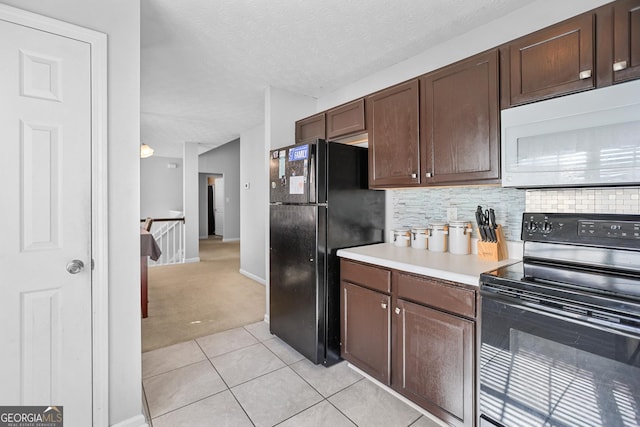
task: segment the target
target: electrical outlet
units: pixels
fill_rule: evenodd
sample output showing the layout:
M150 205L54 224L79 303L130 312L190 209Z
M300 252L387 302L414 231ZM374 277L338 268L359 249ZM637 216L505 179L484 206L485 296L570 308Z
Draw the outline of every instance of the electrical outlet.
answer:
M457 208L451 207L453 208L447 208L447 221L456 221L457 219Z

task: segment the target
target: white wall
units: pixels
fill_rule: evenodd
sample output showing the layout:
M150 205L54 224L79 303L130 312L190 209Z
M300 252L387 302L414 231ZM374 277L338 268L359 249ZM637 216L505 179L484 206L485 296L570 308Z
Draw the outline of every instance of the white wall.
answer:
M154 156L140 160L140 219L145 218L149 216L155 218L165 218L170 217L169 210L174 210L183 211L183 163L182 158L159 157L160 156ZM177 168L169 168L168 164L175 164Z
M224 179L224 193L225 197L224 210L224 222L223 241L240 240L240 139L236 139L217 148L204 153L199 156L199 172L202 174L222 174ZM206 191L201 191L199 195L199 204L206 207L207 201ZM206 230L207 222L206 216L200 218L199 227L200 230Z
M241 243L240 250L240 272L245 275L263 284L266 284L266 265L267 253L265 253L266 217L268 209L268 191L265 191L264 178L266 173L265 150L265 141L264 124L240 134L240 182L241 186L240 193L240 239Z
M108 34L108 108L109 236L109 369L110 423L114 424L127 420L138 419L142 415L141 396L140 281L139 244L139 174L140 160L139 156L140 68L140 5L138 1L124 0L60 0L52 1L30 0L0 0L3 3Z
M198 144L186 142L183 145L183 202L185 222L185 258L186 262L199 262L199 197L198 182L199 178L198 171Z

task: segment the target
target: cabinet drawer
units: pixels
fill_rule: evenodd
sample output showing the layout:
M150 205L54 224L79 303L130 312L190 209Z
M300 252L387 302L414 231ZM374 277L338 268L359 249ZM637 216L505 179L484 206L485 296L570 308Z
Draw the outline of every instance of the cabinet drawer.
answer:
M359 285L382 292L389 294L391 291L391 271L380 268L348 261L341 260L340 269L341 280Z
M453 313L470 318L476 318L475 291L460 288L431 278L399 274L397 282L397 292L398 298L410 300L422 304L441 309Z

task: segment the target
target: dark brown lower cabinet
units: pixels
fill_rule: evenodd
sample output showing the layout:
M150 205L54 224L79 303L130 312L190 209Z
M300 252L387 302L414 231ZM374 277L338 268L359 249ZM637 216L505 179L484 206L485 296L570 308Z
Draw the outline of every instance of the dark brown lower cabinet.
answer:
M453 426L475 426L475 400L476 290L472 287L429 277L415 275L342 259L341 267L341 356L352 364Z
M396 337L396 344L393 355L395 361L394 366L393 384L395 389L427 410L453 425L471 425L473 420L474 350L475 322L427 307L398 299L395 305L399 310L394 320L395 326L393 331Z
M390 384L390 339L391 333L390 296L385 294L343 281L341 285L341 356L376 379L388 385Z

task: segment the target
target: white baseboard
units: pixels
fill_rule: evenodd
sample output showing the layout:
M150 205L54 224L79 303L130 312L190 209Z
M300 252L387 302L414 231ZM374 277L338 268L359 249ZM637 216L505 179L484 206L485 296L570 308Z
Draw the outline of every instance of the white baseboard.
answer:
M240 269L239 272L241 274L263 285L266 285L266 283L265 279L260 278L260 277L246 271L247 270Z
M145 415L140 414L133 417L112 425L111 427L149 427L144 416Z
M208 238L208 236L204 235L206 236L201 236L203 235L199 236L199 240L207 240Z
M195 257L193 258L185 259L184 263L195 263L200 262L200 258L199 257Z
M269 314L265 314L264 319L265 322L269 324L270 322Z
M425 416L435 424L444 427L449 427L449 425L439 418L395 391L390 388L384 384L372 377L357 367L348 362L348 367L352 369L366 378L372 382L376 385L408 405Z
M238 238L224 238L224 236L222 242L231 242L240 241L240 240L239 236Z

